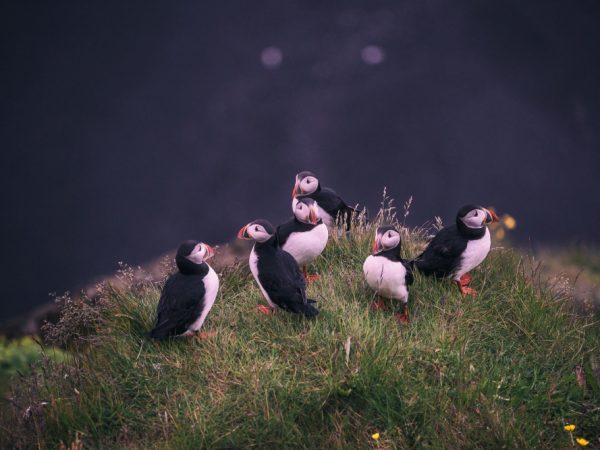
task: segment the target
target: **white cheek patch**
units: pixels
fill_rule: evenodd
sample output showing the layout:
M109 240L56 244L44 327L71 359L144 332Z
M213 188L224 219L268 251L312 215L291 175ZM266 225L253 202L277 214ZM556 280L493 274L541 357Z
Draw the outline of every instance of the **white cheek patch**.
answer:
M461 220L470 228L479 228L483 227L485 218L485 214L483 212L479 212L477 216L471 215L473 216L462 218Z
M187 258L191 261L197 264L201 264L203 261L203 256L201 251L196 251L188 256Z

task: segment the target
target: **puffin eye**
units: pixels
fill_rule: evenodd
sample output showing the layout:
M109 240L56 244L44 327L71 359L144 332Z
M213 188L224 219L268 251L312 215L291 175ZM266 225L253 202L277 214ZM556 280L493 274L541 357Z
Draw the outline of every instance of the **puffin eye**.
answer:
M478 211L476 210L474 214L475 217L479 216L478 215Z
M255 227L255 231L259 232L257 231L259 231L259 227L257 226Z

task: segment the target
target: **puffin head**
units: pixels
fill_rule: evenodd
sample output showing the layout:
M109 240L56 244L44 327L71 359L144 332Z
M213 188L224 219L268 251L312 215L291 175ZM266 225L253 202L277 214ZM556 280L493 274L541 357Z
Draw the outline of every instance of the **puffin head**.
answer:
M317 206L317 202L307 197L302 196L297 198L297 201L293 207L293 213L297 220L304 223L311 224L317 224L319 220L318 210Z
M292 193L292 199L299 195L303 195L310 194L316 191L319 187L319 181L317 177L312 172L304 171L297 174L295 180L295 184Z
M399 248L401 244L400 234L397 229L393 226L389 225L385 225L377 228L372 248L372 255L375 255L385 251L393 249L397 247Z
M499 219L494 211L477 205L465 205L458 211L456 221L464 224L467 228L476 229L485 227L487 223L497 222Z
M209 245L195 240L188 240L180 245L177 251L175 259L178 269L183 273L193 273L195 267L201 266L205 261L214 256L215 252L213 248Z
M266 242L270 239L275 235L276 231L272 224L266 220L262 219L258 219L249 223L240 229L237 236L240 239L249 240L253 240L260 243Z

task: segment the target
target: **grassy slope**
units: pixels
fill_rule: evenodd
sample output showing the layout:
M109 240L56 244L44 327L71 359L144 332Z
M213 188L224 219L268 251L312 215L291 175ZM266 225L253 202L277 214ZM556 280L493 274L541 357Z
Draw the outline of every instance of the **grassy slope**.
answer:
M250 275L235 269L222 276L222 289L205 327L219 335L206 341L179 339L164 343L148 342L143 336L152 324L159 288L151 285L126 291L107 290L106 320L97 333L112 336L67 364L46 369L37 377L36 398L49 403L38 418L24 420L21 413L3 418L4 439L14 439L10 432L20 433L23 444L55 447L59 442L72 443L78 430L87 446L200 448L239 447L281 448L458 447L488 448L513 447L561 448L571 445L570 437L562 428L566 421L578 424L577 435L590 438L600 435L599 393L589 383L585 390L577 385L573 367L581 365L589 369L589 355L598 354L600 343L597 323L571 316L564 303L537 287L521 272L517 254L503 250L493 251L482 267L474 272L474 287L480 291L480 297L461 299L455 286L418 277L411 291L411 323L400 328L390 313L369 311L371 296L362 279L362 264L370 246L373 229L367 228L346 239L333 239L315 268L323 277L309 287L311 296L318 299L322 313L312 322L285 313L270 317L257 314L256 305L264 302ZM415 234L405 238L405 254L414 254L420 242ZM377 430L382 436L377 443L369 436Z

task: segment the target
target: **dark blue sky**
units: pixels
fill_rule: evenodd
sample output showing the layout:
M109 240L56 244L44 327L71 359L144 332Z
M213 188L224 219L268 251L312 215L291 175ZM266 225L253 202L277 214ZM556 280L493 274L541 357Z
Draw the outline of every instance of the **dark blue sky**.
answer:
M600 212L597 186L600 173L600 4L596 1L510 1L250 2L238 0L227 2L38 2L6 2L0 8L2 61L0 115L3 215L3 294L0 303L0 319L47 300L47 292L67 290L96 275L113 272L118 260L139 264L192 237L216 243L228 240L246 221L262 216L276 223L287 218L294 173L308 168L352 202L376 208L384 185L399 203L414 195L410 224L418 225L438 214L450 221L461 204L478 202L515 215L519 223L517 239L536 243L599 242ZM268 69L261 61L261 51L274 46L282 53L281 65ZM368 46L384 59L378 64L367 64L361 55Z

